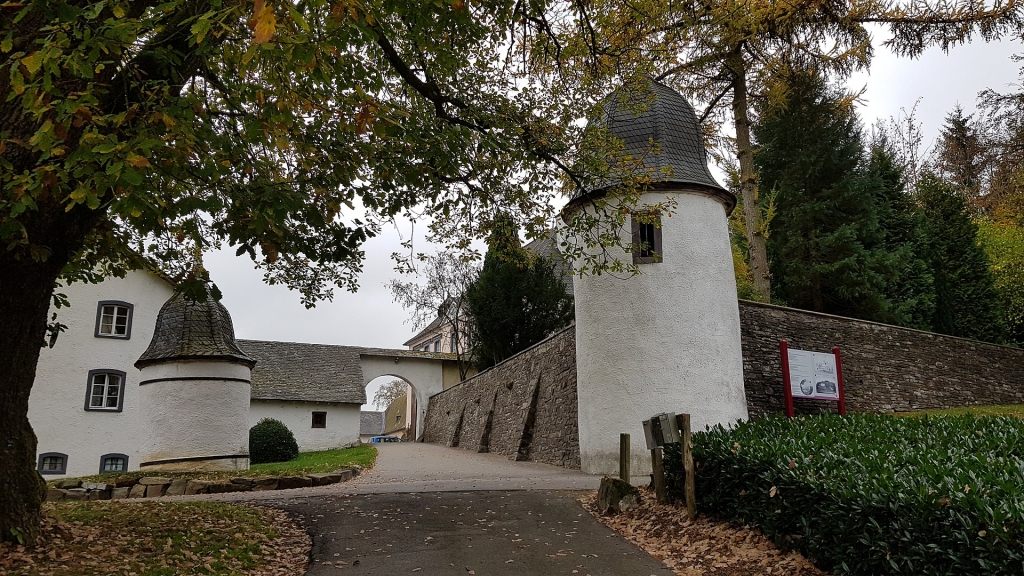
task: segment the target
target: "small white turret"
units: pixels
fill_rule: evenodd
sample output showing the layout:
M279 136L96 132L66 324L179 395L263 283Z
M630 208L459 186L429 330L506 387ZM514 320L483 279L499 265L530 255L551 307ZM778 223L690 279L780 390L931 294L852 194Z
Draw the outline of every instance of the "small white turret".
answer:
M239 349L235 341L232 322L226 309L208 293L204 300L192 301L180 293L171 297L160 309L153 338L148 348L134 365L141 371L139 398L143 436L140 440L140 467L144 470L244 470L249 468L248 438L251 370L256 362Z
M642 421L662 412L691 413L694 431L718 424L731 424L748 416L744 390L738 304L727 219L737 200L710 175L698 121L689 103L672 89L652 81L649 106L638 116L620 108L617 93L606 98L602 119L611 134L622 140L627 154L641 159L658 181L650 185L635 209L639 211L672 197L677 203L673 214L660 216L660 227L634 219L632 242L645 244L649 250L621 256L638 263L642 273L625 279L606 274L574 278L575 294L580 445L582 471L589 473L617 474L618 468L619 433L630 433L632 440L632 467L635 473L650 471L650 458L644 447ZM604 196L614 208L613 183L574 198L563 212L567 219L577 210L594 210L589 200ZM656 154L650 152L652 141L657 144Z

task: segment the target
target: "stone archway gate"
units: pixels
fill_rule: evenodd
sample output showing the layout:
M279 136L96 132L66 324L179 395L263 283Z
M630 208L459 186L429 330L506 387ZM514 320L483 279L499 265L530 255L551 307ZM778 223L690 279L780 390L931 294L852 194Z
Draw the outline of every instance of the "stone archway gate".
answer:
M362 384L364 388L373 379L383 376L393 376L401 378L411 385L415 396L416 416L415 429L418 437L422 432L429 398L460 381L459 370L455 354L405 350L366 348L353 348L359 353L359 362L362 374Z

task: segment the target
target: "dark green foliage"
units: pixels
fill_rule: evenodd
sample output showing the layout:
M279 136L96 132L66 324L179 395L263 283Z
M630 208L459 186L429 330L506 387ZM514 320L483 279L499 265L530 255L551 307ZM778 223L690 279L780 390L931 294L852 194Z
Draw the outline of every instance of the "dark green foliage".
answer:
M884 234L882 244L885 250L895 258L895 272L884 288L884 294L890 305L889 310L875 319L888 323L923 330L930 330L935 310L935 295L931 266L926 255L927 239L924 234L924 217L905 188L903 175L884 136L880 135L872 142L869 160L869 176L875 180L876 207L879 224Z
M775 417L739 424L732 431L719 428L694 434L698 507L701 511L756 526L780 546L798 549L821 567L839 574L886 575L1021 574L1024 569L1024 421L1014 418L978 418L971 416L934 418L898 418L879 415L825 416L790 419ZM666 453L666 470L682 471L677 450Z
M263 418L254 426L250 429L249 440L250 464L258 464L290 461L298 456L299 450L293 433L281 421L270 418Z
M555 272L553 263L529 253L521 246L517 231L511 221L506 219L504 223L495 225L483 266L478 278L467 290L466 299L476 330L473 355L479 369L485 369L529 347L570 324L574 317L573 297L568 294L562 280Z
M989 266L989 260L978 241L978 228L962 195L936 176L925 173L918 183L916 198L925 216L923 229L927 240L927 256L933 271L936 305L930 328L935 332L993 342L1002 342L1005 336L1004 318Z
M760 174L762 190L775 194L776 214L771 222L767 246L772 274L773 298L798 308L868 319L884 319L890 306L885 294L885 285L895 273L896 259L885 250L876 201L881 179L872 177L865 165L864 149L856 117L851 108L840 101L840 94L814 74L796 74L785 102L764 111L754 131L760 149L754 159Z

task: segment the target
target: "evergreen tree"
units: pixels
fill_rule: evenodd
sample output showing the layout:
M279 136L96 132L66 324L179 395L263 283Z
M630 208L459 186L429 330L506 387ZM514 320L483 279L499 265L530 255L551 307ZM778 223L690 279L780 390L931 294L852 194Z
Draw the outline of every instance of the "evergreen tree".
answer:
M982 179L985 166L986 149L978 133L978 127L971 115L965 115L962 108L958 105L947 115L944 126L941 130L936 164L940 173L955 189L968 198L977 198L982 191Z
M768 240L775 298L793 307L862 318L884 320L891 307L885 295L885 285L895 273L895 258L885 250L883 230L879 223L875 191L879 179L870 178L864 167L864 149L855 114L837 91L814 73L795 73L783 102L764 110L754 132L760 149L755 158L759 170L762 189L774 192L777 210Z
M476 330L473 355L479 369L486 369L537 343L556 331L569 325L574 317L573 297L566 293L565 285L555 271L552 263L528 252L522 247L516 227L510 219L502 218L495 225L488 242L489 246L479 278L467 289L466 299Z
M978 230L964 197L955 190L953 184L943 181L937 175L925 173L917 184L916 200L925 214L924 230L927 241L927 255L933 272L936 297L935 311L931 324L934 332L993 342L1003 342L1005 334L1003 315L991 273L989 260L979 243Z
M872 143L869 161L869 176L875 180L874 185L879 224L884 234L883 243L886 251L895 258L896 267L894 276L887 282L884 293L891 305L888 314L877 319L889 323L924 330L930 330L935 311L935 294L931 267L926 255L927 240L923 228L923 215L914 203L913 198L905 189L903 172L884 134L879 134Z

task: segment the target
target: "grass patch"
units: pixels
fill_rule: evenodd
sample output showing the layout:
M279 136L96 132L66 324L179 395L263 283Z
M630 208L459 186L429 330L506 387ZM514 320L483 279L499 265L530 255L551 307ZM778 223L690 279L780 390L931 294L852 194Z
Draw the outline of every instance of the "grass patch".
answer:
M926 410L913 412L899 413L898 416L961 416L965 415L984 416L1002 416L1020 418L1024 418L1024 404L1018 404L1014 405L998 405L976 406Z
M365 445L350 448L300 453L296 459L287 462L271 463L252 465L248 471L178 472L150 471L135 471L119 473L111 473L82 477L81 481L114 483L149 476L156 476L205 480L221 480L236 477L249 477L254 478L327 472L351 465L358 465L364 468L372 468L378 452L375 447ZM47 483L52 486L62 480L52 480Z
M272 563L278 565L289 555L292 563L301 562L304 554L305 540L293 538L297 530L291 526L283 512L219 503L135 503L113 502L63 502L45 505L44 509L48 517L40 545L29 551L10 545L0 545L0 574L35 575L59 574L69 576L104 574L135 574L149 576L173 576L177 574L242 574ZM274 541L282 535L282 530L289 531L290 554Z
M837 574L882 575L1021 574L1024 569L1024 421L1018 418L962 416L899 418L882 415L857 414L843 417L832 415L794 418L772 417L694 434L697 505L702 511L759 528L779 546L797 549L825 569ZM665 450L670 489L678 496L681 487L679 449Z

